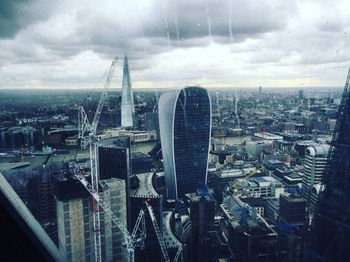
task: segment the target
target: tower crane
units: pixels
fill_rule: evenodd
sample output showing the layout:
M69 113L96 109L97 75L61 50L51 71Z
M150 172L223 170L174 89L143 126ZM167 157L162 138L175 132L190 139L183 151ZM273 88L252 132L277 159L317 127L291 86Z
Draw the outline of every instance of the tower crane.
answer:
M158 241L160 245L163 257L165 262L170 262L170 260L165 243L163 238L158 224L152 207L149 203L145 202L146 207L150 216L152 224L158 239ZM174 257L174 258L173 262L177 262L179 257L183 250L182 245L179 245L178 249Z
M97 161L96 157L97 147L94 143L97 139L96 135L98 122L101 115L102 110L107 98L107 90L110 84L118 58L116 56L112 62L97 108L92 123L89 122L86 112L82 106L78 107L78 137L81 141L81 147L86 148L89 144L90 156L91 178L91 186L84 175L76 171L75 176L82 184L92 197L94 205L93 212L94 235L95 261L98 262L102 261L101 250L100 214L99 209L101 207L123 234L125 238L125 245L127 249L129 261L134 262L134 254L136 246L144 247L144 240L146 236L145 217L145 213L141 209L132 232L130 234L125 226L121 221L111 210L101 197L99 194L98 181L98 176L96 168ZM171 262L157 222L151 206L146 202L146 206L149 213L161 247L162 253L166 262ZM178 250L175 256L174 262L176 262L182 252L182 246L179 246Z
M129 261L132 262L134 261L134 252L136 245L143 249L144 245L144 240L146 237L145 214L145 212L141 209L132 232L130 234L127 229L125 224L116 216L104 201L100 195L93 188L86 179L84 175L80 173L76 173L75 176L83 185L93 198L99 207L100 207L104 210L105 214L109 216L125 237L125 245L127 249Z
M85 111L83 107L78 107L78 138L80 138L82 147L85 148L89 144L90 158L91 185L91 186L94 193L98 195L98 176L96 168L96 155L97 147L93 144L97 139L96 135L97 127L103 107L105 103L107 96L107 90L110 84L118 58L116 56L112 62L109 71L106 82L105 81L104 89L99 100L99 102L92 122L90 123L88 119ZM100 219L99 204L93 206L94 243L95 255L95 261L98 262L102 261L101 252L101 240L100 223ZM95 197L92 197L93 205L94 203ZM88 133L88 137L85 136L86 132Z
M152 206L146 202L145 203L145 204L149 213L153 226L154 229L158 239L165 262L170 262L170 260L166 247L164 240L161 234L160 229L157 222Z
M91 123L89 121L86 113L83 107L81 106L78 107L78 137L81 141L81 147L84 148L90 143L92 139L96 137L97 128L98 124L102 111L104 105L107 99L107 91L110 85L111 81L118 58L119 57L115 57L112 62L109 71L104 87L103 91L100 98L94 117ZM88 137L86 137L86 133L88 133Z

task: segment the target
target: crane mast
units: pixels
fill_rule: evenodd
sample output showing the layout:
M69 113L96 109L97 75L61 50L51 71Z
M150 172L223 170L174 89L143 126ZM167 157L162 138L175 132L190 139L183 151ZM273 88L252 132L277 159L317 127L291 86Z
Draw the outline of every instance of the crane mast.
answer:
M125 237L125 243L128 253L128 257L130 262L134 262L134 252L136 245L143 249L144 245L144 240L146 237L145 214L143 210L140 210L139 214L134 227L132 233L130 234L127 229L125 223L122 222L119 217L116 216L104 201L100 195L93 188L86 179L84 175L77 172L74 176L78 179L93 198L95 202L105 213L107 215L111 218L113 222L119 229Z
M102 110L104 105L107 98L107 90L110 84L113 74L118 58L116 57L115 57L112 62L108 75L107 79L104 86L104 91L101 95L96 111L92 122L91 125L92 129L91 127L93 133L96 134L97 127Z
M89 143L96 138L97 128L98 124L102 111L104 105L107 99L107 91L110 85L112 77L114 72L118 57L115 57L112 62L109 71L104 87L103 91L100 98L94 117L91 123L89 121L86 112L82 106L77 107L78 113L78 138L80 139L82 148L86 148ZM85 134L88 133L88 136Z
M100 118L103 107L107 97L107 90L110 84L118 58L116 56L112 62L109 71L106 82L105 81L104 89L101 95L92 123L90 123L83 107L78 107L78 136L81 140L81 145L84 149L89 144L90 159L91 184L93 192L98 195L99 188L98 184L98 176L96 168L96 147L94 144L97 139L96 135L98 122ZM102 262L101 249L101 237L100 218L99 205L94 203L96 199L92 198L93 204L93 214L94 236L95 262ZM84 136L88 132L88 137Z
M95 262L102 262L101 249L100 212L100 208L109 216L125 237L125 244L128 254L128 258L130 262L134 261L135 246L144 247L144 241L146 237L145 212L141 209L132 232L130 234L126 227L116 215L112 211L99 195L99 186L98 176L96 168L96 161L97 147L94 143L98 140L96 135L98 123L102 112L103 107L107 99L107 90L110 84L118 58L116 56L112 62L105 85L102 93L93 119L91 123L89 121L86 112L82 106L78 106L78 137L81 142L81 147L86 148L89 144L90 157L91 179L91 186L84 175L76 171L75 176L83 185L90 194L93 202L93 214L94 236ZM152 207L146 201L145 203L148 211L159 242L164 259L166 262L170 262L170 260L163 237L162 236L155 216ZM181 245L179 246L174 258L174 262L176 262L183 250Z
M146 202L145 203L145 204L148 210L153 226L158 239L164 259L166 262L170 262L170 259L167 251L166 246L160 231L152 206Z

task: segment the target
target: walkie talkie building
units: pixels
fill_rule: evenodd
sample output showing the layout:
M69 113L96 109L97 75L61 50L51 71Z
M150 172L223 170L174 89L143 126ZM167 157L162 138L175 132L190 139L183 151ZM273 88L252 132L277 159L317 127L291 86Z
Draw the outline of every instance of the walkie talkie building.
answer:
M159 103L159 120L166 186L168 191L168 198L175 199L182 197L185 193L195 192L198 184L206 184L207 180L207 170L209 149L211 130L211 102L210 97L206 89L199 87L192 86L177 90L164 93L160 98Z

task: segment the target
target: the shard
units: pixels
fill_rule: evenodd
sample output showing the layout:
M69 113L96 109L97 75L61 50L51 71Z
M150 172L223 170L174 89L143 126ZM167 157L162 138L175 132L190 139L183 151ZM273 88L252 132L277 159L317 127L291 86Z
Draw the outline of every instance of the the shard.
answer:
M325 189L320 195L320 199L314 217L314 223L311 229L311 257L310 261L349 261L350 255L350 161L350 70L349 70L341 102L337 116L337 121L332 140L331 147L327 164L323 179Z
M133 95L130 77L130 75L127 56L125 55L124 59L123 72L122 94L121 115L121 127L134 127L135 123L135 112Z

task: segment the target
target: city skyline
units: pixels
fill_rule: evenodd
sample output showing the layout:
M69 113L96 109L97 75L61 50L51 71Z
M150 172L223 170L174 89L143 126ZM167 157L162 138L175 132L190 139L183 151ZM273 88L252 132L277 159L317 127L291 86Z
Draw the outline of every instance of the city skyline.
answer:
M244 1L231 2L224 0L214 2L206 1L153 1L147 0L127 3L108 1L97 7L94 2L66 1L51 3L41 0L32 1L5 1L0 16L0 88L94 88L103 76L114 56L128 54L134 89L142 88L175 87L189 83L209 88L232 87L291 87L297 88L322 86L341 87L350 59L350 52L346 47L350 42L349 4L345 1L292 1L282 4L277 1L266 1L252 4ZM118 63L112 86L122 87L122 64Z
M81 127L74 106L80 104L92 116L97 102L104 93L58 91L54 92L3 92L0 132L0 170L18 195L45 231L40 234L49 236L68 261L77 261L85 257L87 261L124 261L119 255L127 251L131 261L177 261L201 261L216 262L220 257L228 260L257 261L261 258L271 261L317 261L317 255L322 255L314 248L313 233L313 221L319 221L318 198L326 207L327 212L332 209L332 223L327 222L326 237L321 233L319 240L334 236L333 241L318 246L335 261L343 261L347 254L341 250L341 234L331 230L333 226L346 223L347 215L341 216L327 205L334 205L332 199L342 195L333 193L333 188L341 192L348 183L338 181L348 179L337 167L330 168L342 176L328 184L321 171L328 160L335 166L348 158L324 157L329 143L338 148L338 141L348 141L347 122L348 93L319 93L311 98L307 92L270 92L265 90L241 93L238 103L234 104L235 90L212 92L200 87L184 87L170 92L137 92L135 101L136 125L133 129L115 128L115 120L121 116L122 99L115 91L109 95L111 110L96 109L99 116L99 141L95 144L96 154L85 148L78 135ZM13 244L21 250L28 250L27 241ZM96 190L90 186L90 180L100 182ZM117 244L123 235L127 238L127 245ZM12 248L3 252L13 258ZM8 237L15 234L1 234L8 240L17 239ZM349 74L344 89L349 90ZM97 213L97 202L104 212ZM13 223L13 218L7 218L5 224ZM333 252L332 242L339 251ZM169 161L176 166L169 169ZM28 235L38 234L35 230ZM155 94L161 94L159 101ZM240 125L237 129L237 115ZM104 194L101 199L97 192ZM327 191L330 197L325 198ZM119 234L117 228L124 233Z

